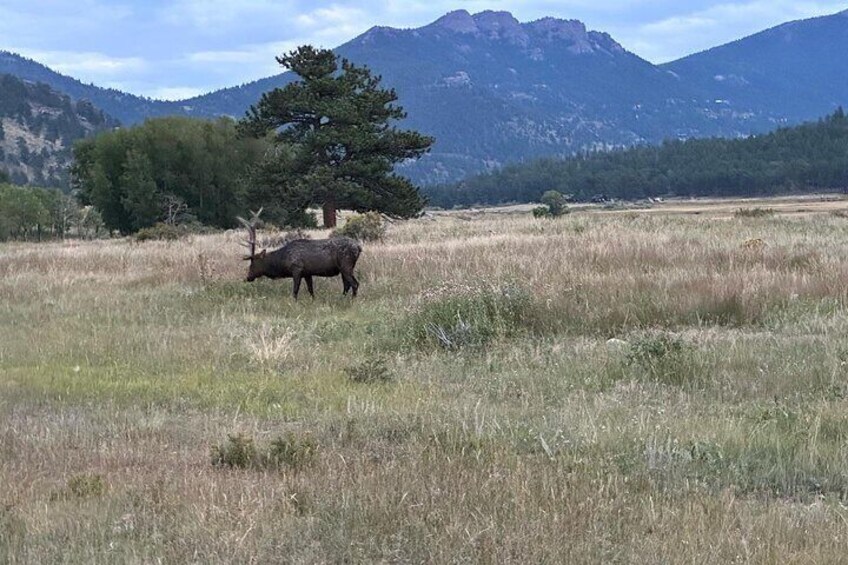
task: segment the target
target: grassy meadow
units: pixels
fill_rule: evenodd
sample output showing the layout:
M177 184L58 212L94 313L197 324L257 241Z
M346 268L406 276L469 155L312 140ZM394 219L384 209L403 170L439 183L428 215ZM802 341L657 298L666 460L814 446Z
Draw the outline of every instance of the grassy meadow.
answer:
M174 242L90 241L0 244L0 563L510 563L844 563L848 526L848 224L840 204L810 213L734 215L725 202L721 210L578 211L557 220L533 219L529 213L448 213L392 225L383 242L365 244L359 265L360 295L354 301L341 296L341 279L318 279L315 300L290 298L291 281L245 282L239 231Z

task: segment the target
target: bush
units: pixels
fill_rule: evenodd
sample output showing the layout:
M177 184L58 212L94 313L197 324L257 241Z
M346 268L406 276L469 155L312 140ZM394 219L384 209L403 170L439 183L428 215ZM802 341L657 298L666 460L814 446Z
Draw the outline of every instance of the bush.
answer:
M381 357L371 357L360 363L346 368L344 370L350 380L357 383L367 383L390 382L394 380L394 376L387 367L385 359Z
M734 216L738 218L758 218L771 216L775 214L775 210L770 208L764 208L756 207L754 208L739 208L734 212Z
M385 236L386 230L386 226L380 213L376 212L366 212L368 213L351 216L342 227L333 231L332 236L346 236L361 241L375 241L380 240Z
M541 199L542 206L537 207L532 210L532 213L535 218L555 218L569 213L570 211L566 205L567 197L557 191L549 190L544 193Z
M80 474L72 477L68 480L66 488L60 491L52 493L50 498L54 501L76 498L81 499L94 497L98 497L104 494L106 490L106 484L102 476L98 475Z
M318 225L317 219L315 214L307 210L290 210L279 213L278 223L285 228L290 229L295 229L299 228L306 229L316 229Z
M288 467L296 470L305 467L315 460L317 452L317 447L312 438L308 436L300 438L292 433L290 433L283 437L280 437L271 442L267 455L265 467L276 468Z
M511 336L530 329L535 319L531 297L527 292L515 285L481 287L449 286L437 289L424 299L419 308L404 321L400 333L407 340L416 345L433 345L451 350L484 345L498 337Z
M180 227L163 223L158 223L149 227L140 229L135 235L136 241L141 242L154 240L165 241L171 241L176 240L187 235L188 231Z
M278 469L285 467L297 470L313 462L317 454L317 446L312 438L308 436L300 437L291 432L272 441L268 446L261 449L257 447L252 438L246 437L241 434L228 436L227 442L221 445L212 446L211 455L211 464L216 467L263 470Z
M257 449L252 439L239 434L228 436L228 440L226 444L213 446L212 451L212 465L218 467L240 468L241 469L249 468L257 465L258 460L257 455Z
M98 475L78 475L71 478L68 482L68 489L70 493L79 498L84 498L102 495L105 491L106 487L102 476Z
M532 213L534 218L546 218L551 217L550 211L548 207L544 206L539 206L532 209Z
M638 338L633 341L626 361L628 365L639 369L651 380L667 384L683 385L689 383L698 382L701 378L700 367L696 362L693 346L679 337L666 333L649 333Z

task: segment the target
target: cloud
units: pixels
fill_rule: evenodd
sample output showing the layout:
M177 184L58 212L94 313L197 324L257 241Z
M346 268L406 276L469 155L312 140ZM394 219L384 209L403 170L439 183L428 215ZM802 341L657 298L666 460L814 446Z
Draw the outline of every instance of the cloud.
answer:
M170 100L172 101L183 100L203 94L204 90L193 87L162 87L149 92L150 97L162 100Z
M620 33L618 38L630 49L644 58L656 63L668 61L748 36L768 28L791 20L802 19L835 12L839 7L836 2L789 2L781 0L753 0L755 1L716 4L705 9L675 15L659 19Z
M192 29L196 31L218 33L234 28L249 26L254 23L283 22L295 12L295 2L266 0L177 0L173 2L162 2L156 10L159 20L164 23Z
M147 62L139 57L111 57L103 53L89 52L59 51L34 51L24 48L14 48L10 50L41 63L56 71L84 81L96 81L122 74L141 72L147 68Z
M124 87L137 94L172 97L240 84L282 72L274 57L305 43L332 48L350 40L375 25L406 28L423 26L449 11L463 8L475 13L486 9L509 10L523 22L546 16L583 20L589 28L608 32L628 49L653 62L662 62L735 39L789 20L836 12L845 8L844 0L686 0L480 0L3 0L0 6L0 38L13 38L18 48L0 43L0 47L25 54L62 72L103 86Z

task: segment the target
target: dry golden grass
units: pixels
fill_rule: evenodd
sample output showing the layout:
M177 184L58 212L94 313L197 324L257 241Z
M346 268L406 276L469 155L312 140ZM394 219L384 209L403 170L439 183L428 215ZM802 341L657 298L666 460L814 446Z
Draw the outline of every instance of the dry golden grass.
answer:
M297 562L840 562L848 533L848 365L846 298L848 266L844 219L836 216L738 218L724 217L579 211L559 220L534 220L527 214L451 214L392 225L385 242L367 245L359 264L360 298L343 299L340 280L319 281L316 300L291 301L289 281L245 284L237 232L167 243L81 242L0 246L0 519L0 562ZM229 469L212 466L209 450L239 432L262 446L285 434L314 439L318 457L305 467ZM394 378L354 383L345 369L374 362ZM436 329L459 345L441 348Z

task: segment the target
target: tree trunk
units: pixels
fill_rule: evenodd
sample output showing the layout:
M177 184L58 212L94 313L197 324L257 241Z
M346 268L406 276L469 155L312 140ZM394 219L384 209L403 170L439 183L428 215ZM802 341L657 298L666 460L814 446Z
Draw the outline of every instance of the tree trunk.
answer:
M337 221L336 210L336 206L334 198L328 198L323 205L323 223L325 228L332 228L336 227Z

